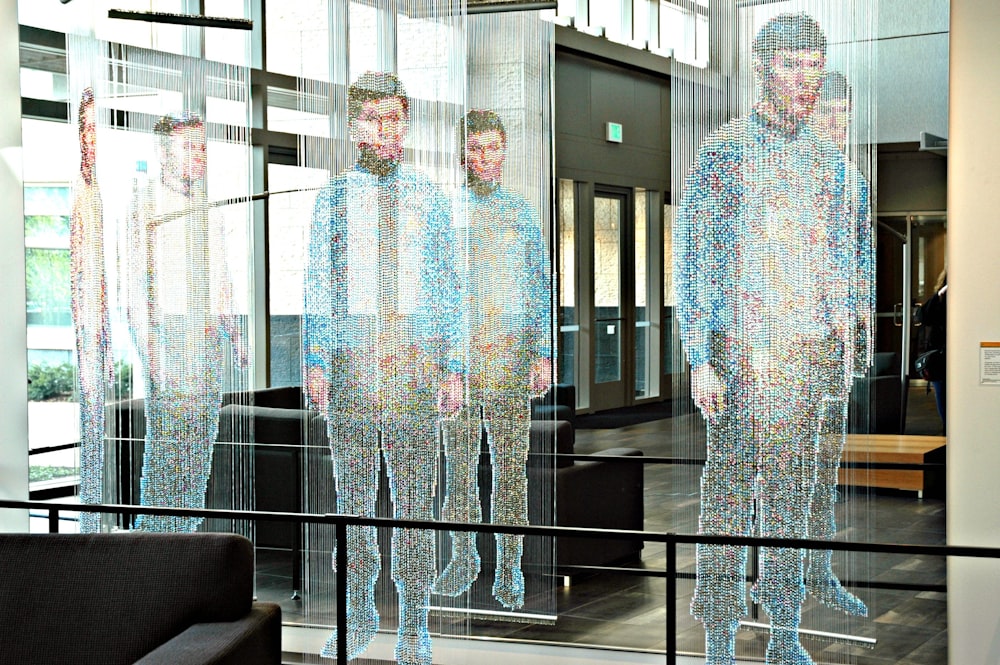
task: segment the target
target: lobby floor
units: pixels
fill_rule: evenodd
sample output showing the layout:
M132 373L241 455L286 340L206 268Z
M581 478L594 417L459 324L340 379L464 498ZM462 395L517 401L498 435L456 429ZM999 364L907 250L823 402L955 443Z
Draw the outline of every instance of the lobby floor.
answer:
M566 586L559 580L541 585L555 621L515 622L433 612L432 632L458 637L481 636L539 644L563 643L633 650L650 654L663 653L666 643L665 579L614 572L576 576ZM806 599L802 627L835 635L802 640L816 663L850 663L860 665L939 665L947 661L946 594L936 590L872 589L863 584L852 589L869 605L869 617L850 617ZM939 498L919 498L912 492L844 488L837 507L838 539L884 543L940 545L945 543L945 502ZM582 454L622 446L640 448L646 456L697 456L703 443L703 426L696 415L686 415L615 429L577 430L576 451ZM645 469L645 527L647 531L692 533L696 530L699 498L697 466L647 465ZM258 597L282 603L284 621L309 626L331 625L334 604L327 588L318 586L297 601L289 598L288 552L261 550L259 557ZM834 564L842 578L884 585L945 585L946 561L937 557L861 554ZM691 654L703 653L704 631L688 612L693 582L694 548L678 548L679 571L676 627L679 652ZM910 387L907 434L937 434L940 427L932 398L922 387ZM737 654L741 662L762 661L766 642L766 631L748 628L739 632ZM663 545L647 543L639 568L664 571L666 554ZM391 630L395 625L394 607L384 607L382 628ZM768 623L767 615L751 604L750 622ZM287 662L333 662L290 653ZM387 605L393 604L391 586L380 582ZM356 663L383 663L376 659L358 659Z

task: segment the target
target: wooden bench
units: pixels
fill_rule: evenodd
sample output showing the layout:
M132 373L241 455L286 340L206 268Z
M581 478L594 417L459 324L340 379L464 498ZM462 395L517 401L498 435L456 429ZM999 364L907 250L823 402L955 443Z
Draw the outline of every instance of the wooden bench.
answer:
M893 462L915 464L945 462L946 437L886 434L848 434L842 460L848 462ZM921 498L926 491L929 496L943 496L944 468L926 471L920 470L868 469L862 468L840 468L838 481L843 485L898 489L916 491Z

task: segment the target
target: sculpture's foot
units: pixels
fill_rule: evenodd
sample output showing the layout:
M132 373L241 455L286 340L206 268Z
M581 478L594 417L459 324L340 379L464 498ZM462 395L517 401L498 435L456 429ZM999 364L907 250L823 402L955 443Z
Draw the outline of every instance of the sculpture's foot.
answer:
M815 665L811 657L800 643L796 632L789 630L779 630L778 635L773 632L767 648L765 659L766 665Z
M432 665L432 650L431 639L428 631L422 628L415 631L405 631L401 627L397 637L397 643L395 649L396 662L401 665Z
M739 621L725 621L715 622L705 621L706 633L706 665L735 665L735 637L739 625Z
M501 566L497 571L492 591L495 598L505 607L516 610L524 605L525 584L523 572L519 566Z
M135 530L148 532L161 533L192 533L197 531L203 520L197 517L179 517L155 515L142 515L137 518L135 525Z
M868 609L864 602L844 588L837 577L830 571L826 576L807 577L805 585L808 593L812 595L822 604L854 616L868 616Z
M436 581L433 588L433 593L452 597L457 596L467 591L478 577L481 566L481 559L477 552L473 550L465 554L460 555L456 554Z
M347 656L349 660L356 658L365 652L377 634L379 626L379 616L374 603L374 592L372 591L371 597L365 596L364 601L359 608L349 609L347 619ZM332 634L320 652L321 656L327 658L337 658L337 629Z

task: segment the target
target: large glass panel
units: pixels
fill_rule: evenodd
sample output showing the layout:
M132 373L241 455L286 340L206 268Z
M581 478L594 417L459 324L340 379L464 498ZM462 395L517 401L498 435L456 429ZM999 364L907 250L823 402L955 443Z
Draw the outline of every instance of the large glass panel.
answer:
M663 374L668 375L684 371L684 359L675 325L674 311L675 295L673 276L674 255L673 246L673 220L674 206L664 203L663 210L663 292L663 313L661 325L663 340L663 347L662 369Z
M623 2L631 0L590 0L589 5L589 26L603 28L605 37L610 40L621 42L631 39L631 25L625 26L622 21L623 13Z
M329 138L331 134L330 104L328 98L322 95L303 91L295 91L272 87L267 87L267 122L269 130L314 137Z
M268 307L270 315L270 386L301 386L301 336L300 327L303 303L303 280L306 262L309 225L317 190L329 180L327 170L276 164L270 164L268 168L269 196L268 261Z
M79 442L79 408L76 398L76 364L71 314L70 249L71 182L78 159L75 143L75 129L66 123L24 119L22 123L24 186L27 341L28 376L31 382L28 392L28 450ZM64 488L63 494L69 494L79 481L79 457L75 450L67 449L52 453L29 456L30 490Z
M649 233L649 192L640 188L635 193L634 256L634 295L635 337L634 342L635 362L634 386L636 399L654 396L653 384L650 380L653 358L651 351L652 340L650 335L651 329L650 313L649 257L648 247Z
M296 0L292 2L267 2L265 11L266 49L266 68L272 72L320 80L330 80L330 40L328 14L329 0Z
M560 178L558 193L558 256L559 265L558 274L560 332L558 350L558 382L565 384L576 384L577 345L580 328L578 318L578 298L577 251L575 190L574 181Z
M205 40L205 55L206 59L238 65L250 66L250 39L251 31L239 29L207 28L204 30ZM204 0L204 11L207 16L245 19L250 17L248 0Z
M594 307L595 383L619 381L622 376L622 332L621 261L622 227L624 200L618 197L594 196Z

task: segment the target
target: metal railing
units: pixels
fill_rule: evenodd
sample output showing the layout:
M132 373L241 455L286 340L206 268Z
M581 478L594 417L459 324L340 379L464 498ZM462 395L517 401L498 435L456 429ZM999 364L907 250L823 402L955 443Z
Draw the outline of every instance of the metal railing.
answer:
M675 665L677 656L676 616L677 574L677 545L726 545L760 547L785 547L816 550L877 553L917 556L963 557L1000 559L1000 548L852 542L803 539L720 536L627 530L611 530L575 527L543 526L515 526L481 523L412 520L335 514L321 514L210 509L190 509L118 504L84 504L9 500L0 500L0 509L21 509L47 513L49 532L59 532L60 512L94 512L133 516L139 514L282 522L300 524L329 525L334 528L335 542L346 543L347 526L369 526L393 528L415 528L439 531L464 531L532 536L567 537L591 539L634 540L664 544L666 549L666 565L664 570L613 568L613 571L666 578L666 664ZM347 547L337 547L335 576L337 618L347 615ZM347 631L340 629L337 633L338 664L345 665L347 661Z

